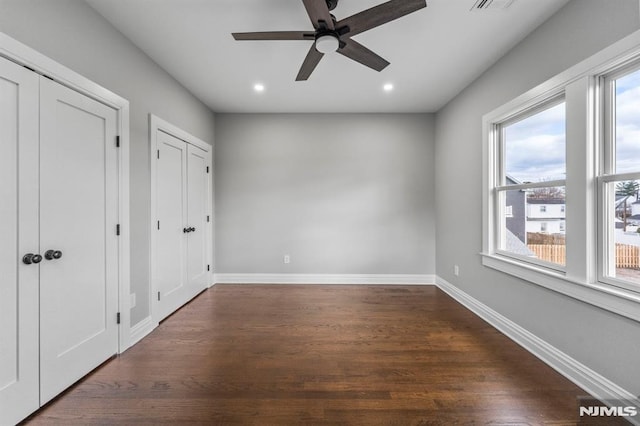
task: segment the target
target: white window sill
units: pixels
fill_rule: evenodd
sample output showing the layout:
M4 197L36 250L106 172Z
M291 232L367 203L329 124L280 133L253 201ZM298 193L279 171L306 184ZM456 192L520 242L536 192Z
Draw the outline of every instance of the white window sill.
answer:
M594 283L580 282L566 277L564 273L552 271L503 256L495 254L481 253L483 265L516 277L592 305L636 321L640 322L640 294L613 286L601 283Z

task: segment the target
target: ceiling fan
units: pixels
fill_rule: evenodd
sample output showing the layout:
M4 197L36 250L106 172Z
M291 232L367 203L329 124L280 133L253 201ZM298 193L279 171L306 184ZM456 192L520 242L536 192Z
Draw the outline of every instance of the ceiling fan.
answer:
M234 40L305 40L314 41L296 77L296 81L307 80L325 53L336 51L347 57L377 71L381 71L391 63L351 38L356 35L426 7L426 0L391 0L338 21L330 12L337 6L338 0L302 0L313 25L315 31L280 31L233 33Z

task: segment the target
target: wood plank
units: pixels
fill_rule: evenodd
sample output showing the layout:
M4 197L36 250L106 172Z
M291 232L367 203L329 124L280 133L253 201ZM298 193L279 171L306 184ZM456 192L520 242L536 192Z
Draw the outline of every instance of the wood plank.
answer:
M532 424L574 424L577 420L577 398L584 392L436 288L429 286L373 286L215 285L161 324L151 335L119 357L104 365L28 420L27 424L182 424L186 423L287 425L292 424L458 424L465 423Z

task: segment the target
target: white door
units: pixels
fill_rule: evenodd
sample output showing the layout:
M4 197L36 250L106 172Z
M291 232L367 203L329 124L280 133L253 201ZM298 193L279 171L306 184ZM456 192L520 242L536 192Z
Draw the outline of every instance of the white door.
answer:
M38 264L24 264L21 259L26 253L39 254L38 233L38 75L0 57L0 424L15 424L39 407L38 376Z
M186 189L187 173L187 144L183 141L162 131L158 131L157 138L157 162L156 193L157 207L156 216L157 220L155 260L155 279L157 295L158 320L163 319L189 300L190 294L186 281L186 247L187 237L189 233L187 221L187 193Z
M208 170L208 164L210 164L210 153L189 144L187 165L188 175L187 183L188 205L188 226L191 230L187 235L187 279L188 285L195 294L207 288L210 266L208 248L208 241L211 237L210 226L210 215L208 211L209 199L211 192Z
M118 346L117 310L118 274L118 250L116 230L118 213L118 169L116 141L117 115L115 110L43 77L40 81L40 252L44 256L47 251L60 251L61 258L41 261L40 266L40 358L41 405L117 352Z

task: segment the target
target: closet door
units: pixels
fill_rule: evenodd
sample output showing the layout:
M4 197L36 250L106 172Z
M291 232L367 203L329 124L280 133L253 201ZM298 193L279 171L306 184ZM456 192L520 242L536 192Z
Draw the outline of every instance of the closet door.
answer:
M22 258L26 253L38 254L38 75L0 57L0 273L0 424L15 424L39 407L38 378L38 264L24 264Z
M187 182L188 204L188 226L194 230L188 233L187 244L187 281L189 286L196 295L208 286L209 265L208 240L212 237L207 216L211 217L208 211L209 199L211 192L209 175L206 166L211 163L209 153L193 145L188 145L188 177Z
M156 232L155 263L155 277L157 295L158 321L164 318L189 300L190 295L186 280L186 267L187 217L187 193L186 189L187 173L187 144L183 141L162 131L158 131L157 138L158 157L157 162L156 192L157 208L156 215L159 225Z
M116 229L118 214L118 170L116 141L117 115L115 110L74 91L42 77L40 81L40 252L44 256L47 251L58 252L62 257L43 260L40 265L40 356L41 404L46 402L117 352L118 346L117 311L118 273L118 250Z

